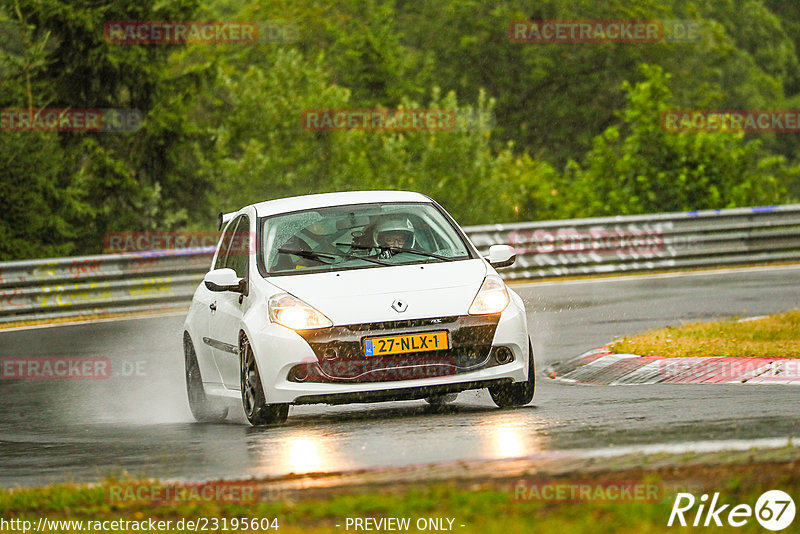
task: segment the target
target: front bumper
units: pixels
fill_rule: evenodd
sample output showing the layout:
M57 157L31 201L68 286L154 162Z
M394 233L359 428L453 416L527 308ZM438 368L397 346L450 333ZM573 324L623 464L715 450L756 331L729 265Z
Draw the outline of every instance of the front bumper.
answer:
M257 332L248 334L259 365L267 403L330 403L369 402L412 399L485 387L506 382L519 382L527 379L528 339L524 309L512 303L502 314L489 316L456 316L340 326L298 333L276 324L267 324ZM448 331L449 350L377 357L365 357L362 342L366 337L439 331ZM499 363L496 355L499 347L511 353L511 363Z

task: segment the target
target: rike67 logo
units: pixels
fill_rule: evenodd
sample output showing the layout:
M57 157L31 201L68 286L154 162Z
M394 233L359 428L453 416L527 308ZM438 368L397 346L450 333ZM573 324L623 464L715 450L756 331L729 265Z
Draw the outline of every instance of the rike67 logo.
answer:
M715 491L709 504L707 494L703 494L698 501L691 493L677 493L667 525L672 527L676 520L680 526L716 526L721 527L726 524L733 527L741 527L748 523L753 516L763 528L773 531L780 531L786 529L794 520L796 511L795 504L791 496L780 490L768 490L760 496L753 507L747 504L738 504L731 508L731 504L718 504L719 493Z

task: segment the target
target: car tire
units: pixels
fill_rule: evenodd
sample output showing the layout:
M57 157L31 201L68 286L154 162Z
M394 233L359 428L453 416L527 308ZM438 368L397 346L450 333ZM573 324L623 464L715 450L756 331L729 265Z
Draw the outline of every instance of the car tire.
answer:
M451 403L455 401L458 397L458 393L448 393L450 394L433 395L424 399L427 403L433 406L443 406Z
M528 380L524 382L508 384L504 384L490 387L489 391L492 399L497 406L501 408L524 406L532 401L535 389L535 374L534 355L531 342L529 341Z
M267 404L256 360L254 354L247 338L243 336L240 349L241 387L242 402L245 414L251 425L259 426L282 423L287 420L289 404Z
M227 417L228 411L227 407L220 406L212 400L207 397L204 388L201 374L194 347L188 332L184 336L185 372L187 395L191 412L196 421L201 422L221 422Z

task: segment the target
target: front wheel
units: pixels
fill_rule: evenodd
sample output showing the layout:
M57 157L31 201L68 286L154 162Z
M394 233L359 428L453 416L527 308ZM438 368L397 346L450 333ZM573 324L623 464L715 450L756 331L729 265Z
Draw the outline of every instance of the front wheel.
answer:
M195 419L199 422L221 422L226 418L228 411L227 407L218 405L206 396L198 363L194 347L188 333L187 332L184 337L185 371L187 393L190 409Z
M498 407L502 408L523 406L531 402L534 396L535 384L535 377L534 356L531 342L529 341L529 350L528 377L527 381L518 383L504 384L490 387L489 391L492 399Z
M287 420L289 404L267 404L254 354L247 338L243 338L241 350L241 392L244 411L250 424L257 426L281 423Z

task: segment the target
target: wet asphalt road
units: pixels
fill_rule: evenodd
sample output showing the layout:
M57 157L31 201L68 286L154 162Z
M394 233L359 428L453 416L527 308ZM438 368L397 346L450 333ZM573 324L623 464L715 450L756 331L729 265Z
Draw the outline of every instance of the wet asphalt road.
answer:
M454 405L436 413L422 401L356 405L291 407L288 422L280 427L255 429L244 424L244 417L222 425L193 424L185 397L181 336L182 316L166 316L0 333L0 356L91 356L111 359L114 377L93 381L0 381L0 487L36 485L63 480L86 481L123 472L169 479L204 480L416 464L467 459L501 459L557 450L718 439L744 439L800 435L800 388L791 386L705 385L596 386L564 385L539 377L533 404L514 410L497 410L485 391L462 393ZM550 362L562 361L619 336L663 325L727 315L753 316L800 307L800 266L680 275L652 276L514 285L525 300L539 372Z

